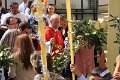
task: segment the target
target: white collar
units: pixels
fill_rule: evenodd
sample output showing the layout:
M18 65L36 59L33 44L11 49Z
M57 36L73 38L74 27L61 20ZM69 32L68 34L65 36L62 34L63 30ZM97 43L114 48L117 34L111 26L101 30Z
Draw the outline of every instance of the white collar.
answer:
M101 73L100 74L101 78L102 77L109 73L110 71L108 69L106 70Z

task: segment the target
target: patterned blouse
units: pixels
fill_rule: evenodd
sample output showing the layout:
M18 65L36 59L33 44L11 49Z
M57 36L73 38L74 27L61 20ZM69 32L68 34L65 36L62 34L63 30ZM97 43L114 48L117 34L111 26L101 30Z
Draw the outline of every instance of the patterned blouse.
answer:
M61 76L55 73L51 72L49 72L49 76L48 80L67 80L65 79ZM44 80L43 77L43 75L39 74L37 74L34 78L34 80Z

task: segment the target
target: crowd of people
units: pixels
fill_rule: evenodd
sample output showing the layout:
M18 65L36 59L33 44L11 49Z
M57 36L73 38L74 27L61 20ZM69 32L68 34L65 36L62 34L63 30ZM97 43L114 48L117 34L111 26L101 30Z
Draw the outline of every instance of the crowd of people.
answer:
M40 37L37 30L38 26L38 16L37 12L36 7L33 0L22 0L24 1L20 5L16 2L11 2L9 11L6 11L2 6L2 1L0 0L0 27L0 45L5 45L9 47L10 48L9 53L14 59L16 63L14 64L10 64L7 72L8 78L5 79L8 80L43 80L42 64L41 59L41 55L40 51L41 51L40 41ZM75 64L70 64L69 62L67 69L68 69L67 73L65 70L66 73L59 75L55 73L54 72L52 68L53 67L52 63L52 58L53 56L58 57L61 55L56 53L62 53L64 52L64 48L68 48L69 47L68 36L68 31L67 18L66 14L62 14L58 15L55 11L55 5L53 4L48 4L45 12L44 10L42 16L44 21L46 25L45 30L45 39L47 50L47 58L48 66L47 66L49 74L49 80L71 80L71 72L75 73L76 77L77 75L78 80L87 80L89 75L89 80L120 80L120 57L119 55L116 59L116 63L117 63L113 76L112 75L105 64L105 55L104 51L100 54L101 53L97 52L97 57L98 65L99 66L95 67L94 58L94 50L95 46L92 47L91 50L84 49L82 45L75 55ZM91 53L91 55L87 57L86 55L87 53ZM65 76L64 74L70 74L69 76Z

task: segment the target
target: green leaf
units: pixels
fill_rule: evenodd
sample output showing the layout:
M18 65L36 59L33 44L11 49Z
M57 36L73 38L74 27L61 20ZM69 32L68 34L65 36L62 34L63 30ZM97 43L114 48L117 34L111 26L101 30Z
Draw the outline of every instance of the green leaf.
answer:
M10 57L10 53L9 52L10 48L8 48L8 47L4 45L0 45L0 56L1 54L0 59L0 67L7 67L12 63L14 63L14 59Z

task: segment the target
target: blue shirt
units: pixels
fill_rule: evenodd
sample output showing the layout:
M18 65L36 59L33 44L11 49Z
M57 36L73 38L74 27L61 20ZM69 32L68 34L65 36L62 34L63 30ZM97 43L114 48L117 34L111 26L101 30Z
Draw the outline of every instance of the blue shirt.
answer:
M87 80L83 74L77 79L80 80Z

